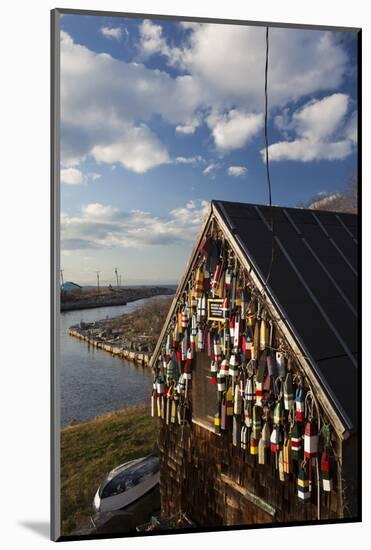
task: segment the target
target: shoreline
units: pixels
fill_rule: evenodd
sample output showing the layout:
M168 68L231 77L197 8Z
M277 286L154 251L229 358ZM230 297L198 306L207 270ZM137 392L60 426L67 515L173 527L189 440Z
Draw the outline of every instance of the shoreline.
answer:
M122 359L125 359L143 367L148 367L150 359L152 354L145 352L133 351L118 345L113 344L102 338L95 338L83 333L83 329L71 328L67 331L70 336L74 337L86 342L96 348L111 353L112 356L116 356Z
M119 293L98 295L93 297L80 297L79 299L67 301L61 301L60 307L60 311L64 312L104 307L108 307L122 305L143 299L150 298L162 295L170 295L174 294L175 290L169 287L146 287L148 288L132 289L134 288L122 289Z

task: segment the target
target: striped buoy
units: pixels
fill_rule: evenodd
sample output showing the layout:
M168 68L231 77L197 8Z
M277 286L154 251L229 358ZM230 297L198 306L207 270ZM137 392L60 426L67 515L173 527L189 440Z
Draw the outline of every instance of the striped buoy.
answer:
M204 267L203 278L203 288L206 293L208 293L210 290L210 274L209 270Z
M223 373L222 375L221 368L217 374L217 388L218 392L224 392L226 389L226 377Z
M308 472L308 467L306 463L303 463L299 470L297 482L297 492L299 500L303 502L309 502L311 496L311 492L310 483Z
M230 314L229 303L228 297L225 297L222 304L222 314L224 319L228 319Z
M233 395L231 386L229 386L227 391L226 394L226 402L227 416L233 416L234 405L233 400Z
M214 271L213 274L210 284L211 291L213 296L214 297L216 289L217 288L221 272L221 264L222 263L218 262Z
M290 411L294 408L294 404L293 385L292 376L290 372L288 372L285 377L283 386L284 398L284 409L288 411Z
M234 352L231 356L229 363L229 376L231 376L232 380L232 384L234 387L234 385L239 373L239 364L237 356Z
M156 392L157 385L155 381L153 384L153 387L151 399L151 416L154 417L155 415L155 408L157 397L157 390Z
M278 452L279 448L279 431L277 427L275 426L274 426L270 436L270 450L273 454L274 453Z
M256 405L260 407L264 406L263 405L263 384L262 382L258 382L258 381L256 378L255 387Z
M218 407L216 412L214 416L214 430L216 434L220 434L221 432L221 419L219 407Z
M227 268L225 275L225 287L227 291L229 291L231 287L231 283L232 275L231 271L228 269Z
M229 327L230 337L233 342L234 340L234 330L235 322L234 317L231 317L229 323Z
M202 269L198 268L196 272L194 288L194 297L197 299L201 298L201 297L203 290L203 286L204 274Z
M216 332L214 335L214 342L213 347L214 355L214 359L216 362L220 362L222 359L222 355L220 339L218 334Z
M220 368L220 374L223 376L228 376L229 374L229 362L227 358L226 358L222 360Z
M217 363L213 360L212 359L210 368L211 378L211 383L215 385L217 382L217 374L218 370Z
M295 396L295 414L296 420L300 423L304 421L305 407L305 394L304 389L300 386L296 389Z
M305 427L304 440L304 457L309 459L317 456L318 450L318 441L319 437L318 434L317 423L312 420L307 422Z
M251 375L251 377L247 378L245 389L245 399L249 401L254 401L255 397L255 384L254 379Z
M200 315L201 319L202 319L206 318L207 313L206 306L206 297L204 294L201 298L200 311Z
M178 398L177 396L176 398L174 394L174 398L172 401L171 406L171 412L170 421L171 423L175 423L176 422L177 414L177 406Z
M276 357L277 373L279 377L284 378L286 373L286 365L285 358L282 352L276 352Z
M192 336L196 336L197 334L197 328L196 315L193 314L191 320L191 334Z
M331 492L332 488L332 480L330 474L330 453L329 451L324 449L322 452L321 459L321 471L322 483L322 487L325 492Z
M290 433L291 455L292 460L299 461L302 459L303 452L303 448L301 432L299 426L296 421L291 428Z
M259 348L261 351L265 350L268 343L267 340L267 330L266 321L263 319L262 318L260 325L259 347Z
M167 335L165 348L165 352L166 356L168 356L170 355L171 345L171 337L169 332Z
M188 312L188 308L186 307L185 307L182 312L181 317L181 326L183 330L186 328L187 328L189 320Z
M278 400L276 404L274 409L274 413L273 420L274 424L278 425L283 423L284 419L284 412L282 402L282 400Z

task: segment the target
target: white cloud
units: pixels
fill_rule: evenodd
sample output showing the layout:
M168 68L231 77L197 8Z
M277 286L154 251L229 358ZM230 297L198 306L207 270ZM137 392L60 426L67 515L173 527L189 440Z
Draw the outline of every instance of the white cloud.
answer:
M102 35L103 35L108 38L113 39L120 40L122 36L123 33L121 28L119 27L101 27L100 31Z
M263 123L263 114L244 113L235 109L224 115L220 116L216 115L211 115L208 119L208 123L211 128L215 143L218 149L222 151L227 151L243 147L252 137L254 137L261 128Z
M245 176L247 172L247 168L243 166L229 166L227 172L228 170L228 175L239 177Z
M170 64L173 65L181 61L183 53L181 49L176 47L169 47L166 40L162 34L162 27L154 23L151 20L145 19L139 27L139 31L142 53L149 56L155 54L160 54L167 57Z
M198 155L197 156L191 157L181 157L183 156L176 157L175 162L181 164L187 164L196 165L202 163L206 162L205 161L202 156Z
M63 168L65 169L61 169L61 176L60 174L61 183L73 185L77 185L82 183L83 179L82 172L79 170L75 168Z
M285 132L287 141L276 142L269 146L269 157L271 161L288 160L297 160L305 162L316 160L340 160L345 158L353 151L353 144L350 127L344 133L344 126L349 104L349 97L345 94L337 93L319 100L312 100L301 108L293 113L290 119L286 110L283 115L276 119L276 125ZM290 133L294 133L294 139L289 140ZM262 157L264 158L265 150L261 150Z
M219 168L219 164L217 163L211 163L203 170L203 174L206 175L210 175L214 176L215 171Z
M187 124L181 125L177 125L176 128L176 132L178 133L187 135L194 134L195 131L200 124L199 118L195 118Z
M86 176L88 180L96 181L102 177L101 174L95 172L91 172L86 175Z
M83 207L78 215L61 214L61 222L62 250L79 250L91 248L118 247L131 247L135 248L153 245L163 245L193 241L208 210L208 201L190 201L183 207L172 209L166 217L159 217L149 213L138 210L133 210L129 212L124 212L114 207L97 203L89 204Z
M111 164L119 162L126 168L137 173L143 173L159 165L169 162L169 156L166 149L147 126L143 125L139 127L127 127L125 131L115 142L105 145L97 145L92 148L91 153L97 162L103 162Z

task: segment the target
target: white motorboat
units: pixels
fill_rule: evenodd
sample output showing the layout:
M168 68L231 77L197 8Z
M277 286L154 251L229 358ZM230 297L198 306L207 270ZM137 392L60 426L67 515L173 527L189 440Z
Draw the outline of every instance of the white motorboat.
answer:
M123 509L127 507L139 499L159 484L160 468L158 456L153 455L133 460L119 466L112 470L101 484L96 493L93 503L94 509L98 512L105 512Z

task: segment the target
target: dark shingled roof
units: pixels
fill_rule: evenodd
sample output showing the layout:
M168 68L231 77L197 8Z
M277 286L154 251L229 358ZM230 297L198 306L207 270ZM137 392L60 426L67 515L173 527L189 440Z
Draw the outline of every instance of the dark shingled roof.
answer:
M280 207L273 207L213 200L213 204L241 247L251 259L265 280L271 263L272 241L270 222L272 212L274 232L274 256L267 288L277 300L304 347L304 352L314 360L319 378L341 416L350 429L357 425L357 389L358 384L357 367L357 329L358 325L357 296L357 226L357 215L350 214Z

